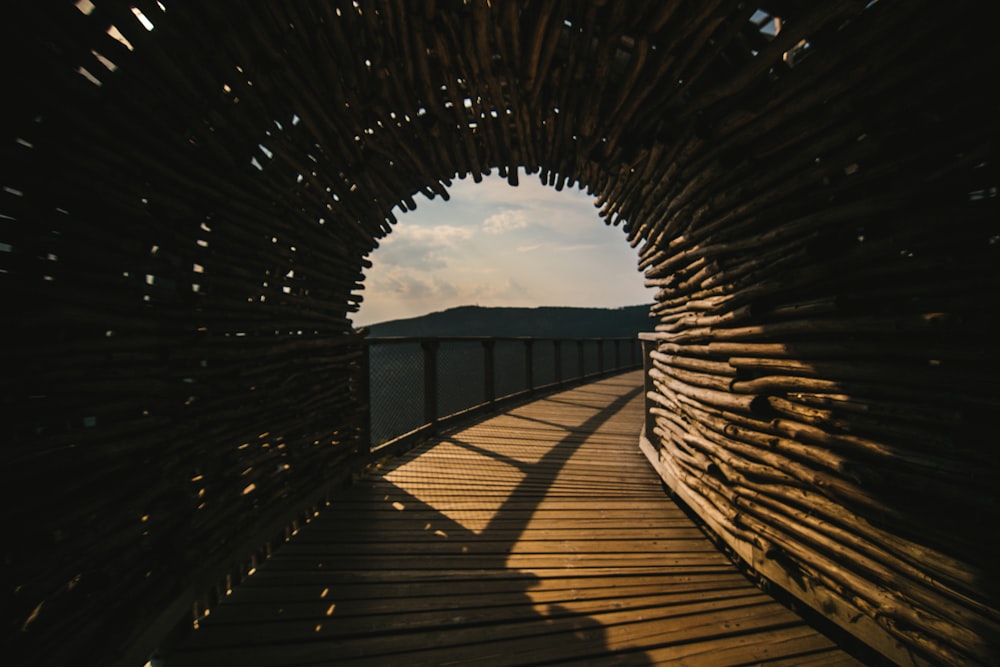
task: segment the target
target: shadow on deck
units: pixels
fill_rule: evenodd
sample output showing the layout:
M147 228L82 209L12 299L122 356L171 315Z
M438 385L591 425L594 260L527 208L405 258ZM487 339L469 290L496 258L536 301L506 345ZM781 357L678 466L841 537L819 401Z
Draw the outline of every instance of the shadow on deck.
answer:
M752 585L666 494L636 444L642 421L641 371L633 371L539 399L442 436L375 470L302 530L217 608L163 662L169 667L208 665L398 665L657 664L732 665L755 663L799 665L858 664L856 660L786 607Z

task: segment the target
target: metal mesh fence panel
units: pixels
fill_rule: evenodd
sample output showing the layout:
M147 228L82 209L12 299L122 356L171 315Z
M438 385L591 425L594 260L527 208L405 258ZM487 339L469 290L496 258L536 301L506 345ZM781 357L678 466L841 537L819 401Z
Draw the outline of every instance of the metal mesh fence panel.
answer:
M495 343L494 351L495 385L495 394L497 398L509 395L526 389L525 358L524 343L520 341L508 341L500 340Z
M603 364L602 370L606 371L617 368L615 353L615 345L614 341L602 341L598 343L602 354Z
M555 359L553 342L549 340L536 340L533 345L533 360L534 364L533 375L534 386L539 387L551 384L555 382L555 371L554 367Z
M420 344L416 342L385 344L372 343L370 349L371 444L374 448L423 424L424 420L423 409L424 404L423 385L423 354Z
M485 402L484 379L484 358L483 345L480 341L466 342L443 341L437 351L438 395L438 417L449 415Z
M639 359L635 353L636 345L631 341L622 341L620 344L621 353L620 354L621 363L622 367L630 366L637 362Z
M599 342L591 341L584 341L584 374L588 375L598 372L598 348Z
M637 344L630 340L624 340L619 343L620 355L620 368L628 367L638 362L640 358L636 353Z
M598 341L597 346L600 351L602 363L601 370L606 371L616 368L614 341Z
M563 341L560 347L561 363L561 371L563 380L571 380L580 376L579 361L579 347L575 341Z

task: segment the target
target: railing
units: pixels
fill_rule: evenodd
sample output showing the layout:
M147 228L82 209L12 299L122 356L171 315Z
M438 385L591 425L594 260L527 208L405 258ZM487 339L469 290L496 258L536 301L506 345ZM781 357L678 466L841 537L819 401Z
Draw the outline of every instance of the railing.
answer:
M641 366L639 340L630 338L441 337L430 338L367 338L370 419L369 441L373 452L388 452L429 435L449 422L542 392Z
M654 333L639 333L639 339L642 350L642 358L644 393L644 412L643 435L648 442L654 442L654 417L650 409L654 405L649 395L656 390L650 372L652 368L652 352L657 349L657 339Z

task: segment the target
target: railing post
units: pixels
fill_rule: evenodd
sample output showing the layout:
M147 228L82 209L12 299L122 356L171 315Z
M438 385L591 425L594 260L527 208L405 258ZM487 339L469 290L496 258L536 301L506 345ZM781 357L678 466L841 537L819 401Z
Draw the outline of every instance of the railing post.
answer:
M561 353L561 342L558 338L553 340L554 350L554 365L555 381L558 386L562 385Z
M586 374L585 369L585 363L584 340L577 340L578 354L578 362L579 378L583 378Z
M484 398L487 403L493 403L496 397L495 384L495 372L494 339L483 340L484 386Z
M598 374L603 373L604 369L604 342L601 338L596 341L597 353Z
M615 355L615 369L622 369L621 348L622 339L614 339Z
M653 421L652 414L650 410L651 404L651 400L648 396L648 394L655 391L655 387L650 372L652 365L651 351L656 348L656 340L641 339L643 359L644 399L644 434L647 440L651 443L655 443L653 436Z
M424 422L431 425L436 424L438 416L437 393L437 351L439 343L437 340L425 340L421 342L424 361Z

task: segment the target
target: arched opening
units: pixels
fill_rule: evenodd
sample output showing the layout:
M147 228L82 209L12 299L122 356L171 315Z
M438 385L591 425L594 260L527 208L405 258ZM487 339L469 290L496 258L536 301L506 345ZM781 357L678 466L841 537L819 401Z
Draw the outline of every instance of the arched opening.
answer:
M604 219L621 224L657 294L648 450L653 463L743 557L896 661L995 663L997 577L982 526L995 524L997 463L990 435L998 398L992 321L997 304L997 113L984 91L998 64L986 8L970 0L944 10L933 2L674 2L633 7L624 3L445 2L419 7L360 3L202 4L83 0L51 6L19 5L4 23L4 61L13 72L4 109L0 276L13 315L4 390L8 426L4 485L29 489L6 510L16 542L5 553L14 580L12 641L38 659L115 653L148 642L160 609L186 610L237 553L250 554L291 517L310 512L358 446L356 377L360 342L350 326L369 251L391 230L392 211L420 193L444 195L454 175L498 171L514 182L520 166L558 189L578 183L597 195Z
M555 191L522 172L516 189L497 175L485 176L479 184L469 179L455 181L449 191L449 200L421 201L416 210L399 215L393 231L368 258L374 266L366 271L361 309L352 319L357 326L416 316L461 306L511 307L567 306L597 308L614 308L653 303L654 290L644 287L635 251L627 246L621 230L604 225L598 217L593 198L578 190Z

